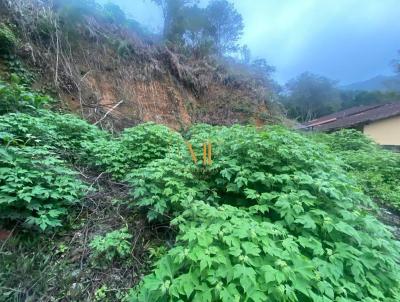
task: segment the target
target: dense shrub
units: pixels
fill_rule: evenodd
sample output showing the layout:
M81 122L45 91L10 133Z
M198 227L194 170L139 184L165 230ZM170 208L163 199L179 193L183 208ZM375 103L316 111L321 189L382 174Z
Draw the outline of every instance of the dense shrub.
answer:
M60 157L69 161L86 160L92 152L84 148L84 142L97 140L109 136L104 132L72 115L65 115L53 113L48 111L35 109L32 115L24 113L11 113L0 116L0 200L1 220L5 223L13 221L22 221L26 224L36 225L43 229L61 225L61 217L66 214L69 207L79 202L86 192L87 186L77 179L76 173L72 171Z
M400 154L383 149L359 131L353 130L343 130L329 135L325 134L319 134L315 139L326 143L330 146L331 150L340 156L343 160L347 168L355 177L362 187L366 194L392 207L400 209Z
M200 143L211 140L213 147L213 162L211 166L203 166L201 162L194 164L183 144L167 156L133 172L130 177L138 203L149 209L149 218L156 219L171 217L178 231L177 243L157 264L155 272L146 277L138 288L132 292L128 300L135 301L366 301L396 301L400 300L399 281L399 245L393 240L390 232L367 211L372 205L370 199L359 190L352 177L342 169L340 160L323 145L284 129L270 128L258 131L251 127L212 128L205 125L191 131L191 141L197 154L201 154Z
M3 23L0 23L0 55L9 54L13 52L18 42L18 41L13 32L8 26Z
M54 101L50 97L42 95L31 90L21 85L15 84L10 84L0 81L0 115L12 112L26 112L31 113L50 104Z
M65 163L59 159L51 152L44 148L32 147L26 147L20 148L11 146L7 147L0 145L0 220L5 223L8 221L20 221L30 225L34 225L38 226L43 230L49 227L61 226L61 216L66 214L67 208L79 201L85 192L87 187L76 178L76 173L66 167Z
M12 139L14 144L34 146L45 146L51 148L56 152L65 158L74 160L81 159L87 159L91 156L92 150L86 147L89 143L108 138L110 135L85 121L73 115L67 114L59 114L43 110L37 111L35 116L21 113L0 116L0 132L6 132L12 134Z
M117 178L122 179L136 168L142 167L154 160L162 158L173 148L182 141L181 137L175 132L164 126L151 123L145 123L132 128L125 129L120 136L112 140L100 140L86 145L87 148L92 150L93 156L97 165L101 166Z

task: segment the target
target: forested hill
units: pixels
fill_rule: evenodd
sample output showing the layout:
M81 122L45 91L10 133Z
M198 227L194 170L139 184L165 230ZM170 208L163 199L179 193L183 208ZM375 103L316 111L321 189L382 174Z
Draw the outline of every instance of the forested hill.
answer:
M171 8L164 7L168 1L155 1L167 11L163 36L150 33L137 22L127 17L119 7L113 4L99 5L93 0L54 1L24 0L11 1L0 0L0 36L2 47L8 47L9 53L0 60L2 78L9 79L10 74L38 90L42 90L62 100L60 106L64 109L77 113L90 121L108 128L121 129L147 120L165 124L177 129L183 128L194 122L205 122L213 124L253 123L260 124L275 122L281 118L278 106L272 102L275 85L270 76L273 69L263 60L250 61L247 48L237 44L243 29L241 17L227 1L218 1L203 10L187 1L170 1ZM242 53L242 59L233 59L228 53ZM182 22L182 15L189 16ZM177 2L178 7L173 6L171 2Z
M340 87L344 90L363 91L393 91L400 92L400 76L384 76L380 75L364 81L354 83Z

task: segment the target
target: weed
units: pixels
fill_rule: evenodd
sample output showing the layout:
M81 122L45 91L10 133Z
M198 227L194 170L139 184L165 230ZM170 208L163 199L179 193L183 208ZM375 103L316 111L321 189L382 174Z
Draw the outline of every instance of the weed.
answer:
M99 259L104 257L107 262L111 262L117 259L123 259L127 258L130 254L132 249L132 246L129 240L133 237L128 232L128 228L122 228L122 229L110 232L103 236L97 236L91 241L89 246L92 250L93 257Z

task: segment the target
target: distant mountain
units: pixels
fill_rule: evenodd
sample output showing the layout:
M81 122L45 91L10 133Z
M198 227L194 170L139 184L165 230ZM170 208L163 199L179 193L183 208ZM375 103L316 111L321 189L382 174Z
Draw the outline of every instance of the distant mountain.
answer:
M400 76L385 76L379 75L368 80L354 83L340 87L341 89L346 90L372 91L400 91Z

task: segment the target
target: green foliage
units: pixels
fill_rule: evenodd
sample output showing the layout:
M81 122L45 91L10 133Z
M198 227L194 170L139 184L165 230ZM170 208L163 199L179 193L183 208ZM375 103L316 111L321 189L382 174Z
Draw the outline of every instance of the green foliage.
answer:
M392 207L400 209L400 154L383 149L368 138L362 132L355 130L344 130L329 134L319 134L315 139L327 143L333 151L337 153L343 160L347 168L354 176L362 187L366 194Z
M0 116L7 113L12 112L27 112L34 113L37 109L42 108L54 102L51 98L32 91L24 86L14 83L10 84L0 81Z
M336 87L337 83L325 77L309 73L303 73L296 78L288 82L286 85L288 92L287 96L284 96L282 100L288 110L288 114L290 118L296 118L302 121L307 121L321 116L326 115L338 110L341 105L340 90Z
M149 255L150 259L154 260L158 260L162 257L167 253L167 249L166 246L158 246L156 247L150 247L149 250Z
M210 29L209 27L210 34L215 44L217 49L220 54L235 52L239 50L238 42L242 36L244 27L243 19L239 12L237 11L232 3L226 0L214 0L209 3L206 9L207 20L209 23Z
M398 92L400 85L400 81L393 80L392 82L388 81L387 85L392 85L392 88L388 87L387 89L388 91L341 91L342 104L341 109L345 109L357 106L366 105L374 105L390 103L397 102L400 100L400 93Z
M50 98L36 94L21 86L15 85L5 85L0 88L1 99L10 105L5 107L5 111L14 111L19 107L36 115L31 115L24 113L11 113L0 116L0 149L1 153L0 166L0 200L1 218L5 223L13 221L21 221L28 225L36 225L43 229L61 225L61 217L67 213L67 209L78 202L85 194L87 186L77 179L76 173L69 169L65 163L59 157L72 161L87 159L91 151L83 148L83 142L91 141L106 137L107 135L95 127L80 119L71 115L63 115L36 109L42 103L46 103ZM25 101L22 105L15 100Z
M14 52L16 45L17 47L18 41L12 30L5 24L4 23L0 23L0 55L6 55Z
M74 115L68 114L58 114L43 110L36 112L36 116L20 113L0 116L0 132L8 132L11 136L6 139L16 145L43 146L52 149L64 158L71 160L83 160L88 161L92 150L87 148L88 144L98 140L103 140L109 137L107 133L90 124Z
M126 175L136 169L144 166L157 159L161 159L179 143L182 142L181 137L175 132L164 126L151 123L146 123L135 127L126 129L116 138L112 140L98 140L85 146L92 151L96 164L104 168L115 177L119 179L124 179Z
M172 224L178 231L177 243L157 264L154 272L146 277L141 285L129 297L130 301L354 301L398 301L400 293L399 280L399 244L393 240L390 232L365 209L372 206L371 200L358 189L353 178L342 169L342 162L325 146L303 136L281 128L268 128L260 130L250 127L236 126L229 128L202 125L192 128L189 134L196 153L202 155L201 144L210 139L213 145L213 162L211 166L193 163L184 144L161 159L154 161L132 173L130 178L138 204L147 208L149 219L173 219Z
M10 74L10 81L15 84L25 85L27 86L31 86L35 79L35 78L34 74L29 71L25 68L24 67L20 60L14 55L6 55L3 57L7 60L5 61L7 68L7 70Z
M106 297L107 299L107 295L108 287L106 285L102 285L99 289L96 290L95 295L95 301L105 301Z
M212 0L205 9L196 5L200 2L196 0L152 0L162 8L164 16L164 38L169 41L179 46L184 46L194 50L197 55L206 55L211 52L215 52L219 54L229 54L239 49L238 41L242 35L244 27L242 17L235 8L233 4L225 0Z
M69 169L64 162L57 158L55 154L43 148L23 147L24 148L0 146L0 218L2 222L13 221L21 221L28 225L39 226L42 230L61 225L61 217L66 214L68 207L75 205L84 194L87 188L83 183L76 179L76 173Z
M123 229L113 231L103 236L97 236L91 241L89 245L92 250L93 257L99 259L106 259L109 263L116 259L123 259L127 258L130 254L132 249L132 246L129 240L133 237L129 233L127 228L121 228Z

